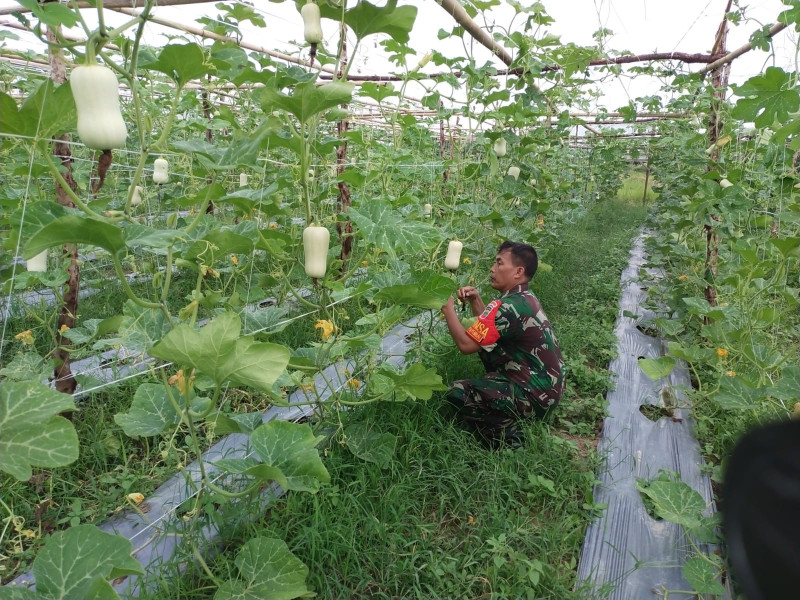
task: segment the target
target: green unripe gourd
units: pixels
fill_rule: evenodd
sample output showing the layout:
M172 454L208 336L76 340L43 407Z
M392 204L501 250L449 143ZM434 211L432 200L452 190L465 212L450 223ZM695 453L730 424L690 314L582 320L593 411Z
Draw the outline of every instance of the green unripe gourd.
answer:
M119 99L119 85L115 74L110 68L96 64L75 67L70 74L70 85L77 112L77 130L80 140L89 148L100 150L107 150L124 147L127 136L127 128L121 114Z

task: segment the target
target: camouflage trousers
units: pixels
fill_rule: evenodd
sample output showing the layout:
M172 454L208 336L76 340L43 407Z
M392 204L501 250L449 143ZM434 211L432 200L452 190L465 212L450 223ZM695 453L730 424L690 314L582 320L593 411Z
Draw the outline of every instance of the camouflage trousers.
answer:
M449 403L455 407L459 415L467 425L475 429L491 445L495 445L502 439L509 441L519 439L519 428L517 424L518 419L531 417L534 413L541 417L546 411L539 403L530 399L518 385L508 380L505 376L494 373L489 373L483 378L454 381L446 397Z

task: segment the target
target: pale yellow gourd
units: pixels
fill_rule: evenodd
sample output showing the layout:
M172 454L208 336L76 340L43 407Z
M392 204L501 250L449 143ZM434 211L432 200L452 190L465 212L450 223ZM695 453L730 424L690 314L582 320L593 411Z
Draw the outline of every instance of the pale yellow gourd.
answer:
M505 138L499 137L494 143L493 149L495 153L498 157L502 157L506 155L507 151L507 144Z
M432 213L432 205L428 203L425 203L423 207L423 211L424 217L429 218L431 217Z
M462 242L455 240L449 241L447 253L445 260L445 267L450 270L455 270L459 267L461 253L463 246Z
M241 172L239 176L239 186L242 187L246 187L248 184L248 174L244 172Z
M305 271L308 276L314 278L321 278L325 276L327 268L327 257L330 238L330 231L325 227L315 226L313 223L303 230L303 241L305 260Z
M169 164L167 160L162 157L160 157L154 161L153 182L157 184L166 184L169 180Z
M733 185L730 181L725 178L722 178L719 183L722 188L727 188L732 186Z
M82 143L91 149L106 150L124 147L127 136L127 129L121 113L119 101L119 86L116 76L112 70L102 65L93 64L75 67L70 74L70 85L77 112L77 133Z
M47 260L48 254L47 249L27 260L26 267L28 272L47 272Z
M314 2L308 2L300 10L304 23L304 37L306 42L310 44L317 44L322 42L323 38L321 23L320 9Z
M131 206L137 206L141 204L143 200L142 198L143 190L142 186L135 186L132 196L131 201Z
M520 174L520 169L516 166L510 166L508 170L507 175L512 177L516 180L517 180Z

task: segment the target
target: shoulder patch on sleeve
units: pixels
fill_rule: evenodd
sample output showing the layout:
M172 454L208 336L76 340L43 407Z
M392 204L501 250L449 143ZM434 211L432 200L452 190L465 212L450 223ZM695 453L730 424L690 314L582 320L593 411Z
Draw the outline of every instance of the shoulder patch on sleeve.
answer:
M482 346L494 344L498 340L500 336L495 324L495 318L497 311L502 303L500 300L493 300L485 309L484 311L466 332L469 337Z

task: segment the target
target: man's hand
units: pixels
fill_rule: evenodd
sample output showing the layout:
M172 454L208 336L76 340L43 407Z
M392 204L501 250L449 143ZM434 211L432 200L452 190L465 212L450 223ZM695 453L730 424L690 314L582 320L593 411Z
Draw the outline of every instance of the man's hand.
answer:
M443 314L447 315L448 311L452 311L455 315L454 299L452 295L451 295L441 309Z
M484 303L477 289L471 286L465 286L458 289L457 295L460 300L469 303L472 310L473 316L478 316L484 311L485 307Z
M476 297L480 298L478 291L474 287L470 286L466 286L458 289L457 294L458 298L462 301L469 301Z

